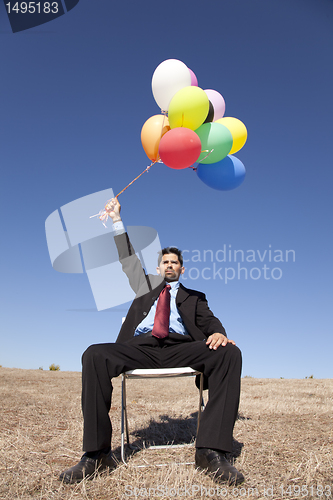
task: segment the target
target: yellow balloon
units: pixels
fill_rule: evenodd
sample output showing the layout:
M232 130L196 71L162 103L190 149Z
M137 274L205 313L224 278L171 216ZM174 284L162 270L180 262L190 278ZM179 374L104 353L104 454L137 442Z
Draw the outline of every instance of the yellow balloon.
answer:
M204 122L207 117L209 110L209 100L207 94L201 88L194 86L189 86L178 91L171 100L168 110L168 116L171 129L179 127L184 127L195 131Z
M159 145L161 138L164 134L170 130L169 119L164 115L154 115L147 120L144 124L141 131L141 139L142 145L147 155L150 160L155 161L159 160Z
M219 123L227 127L230 131L232 135L233 139L233 145L231 150L229 154L233 154L240 150L244 145L247 139L247 130L244 124L239 119L232 117L224 117L217 120L213 123Z

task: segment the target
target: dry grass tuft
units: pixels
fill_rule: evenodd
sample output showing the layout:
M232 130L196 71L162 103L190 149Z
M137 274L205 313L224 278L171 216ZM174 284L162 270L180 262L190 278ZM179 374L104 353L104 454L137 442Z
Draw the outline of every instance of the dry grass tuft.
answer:
M192 379L177 379L177 392L174 387L175 380L165 382L158 380L130 380L127 387L129 422L132 442L139 448L128 459L128 466L120 465L110 474L100 474L92 481L86 480L77 485L63 485L58 480L59 473L64 469L75 464L81 456L82 421L80 404L81 374L74 372L57 372L0 368L0 385L2 409L0 416L0 441L2 452L0 483L0 500L52 499L59 500L81 499L98 500L158 498L162 500L186 498L190 500L207 498L306 499L332 498L333 449L333 380L277 380L245 378L242 382L242 397L239 416L234 430L235 447L232 459L246 477L246 482L236 489L216 485L210 478L195 469L193 465L183 465L194 460L194 447L189 444L195 440L198 395ZM120 380L115 380L111 414L114 432L113 447L116 457L120 459ZM146 446L151 442L158 444L186 442L189 446L185 448L166 450L149 450ZM135 467L148 464L152 467Z

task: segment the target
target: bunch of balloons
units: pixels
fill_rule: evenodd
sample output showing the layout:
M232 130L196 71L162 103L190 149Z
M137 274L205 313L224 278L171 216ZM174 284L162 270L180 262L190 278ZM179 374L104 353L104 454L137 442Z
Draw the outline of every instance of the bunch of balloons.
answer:
M224 117L225 109L225 102L221 94L214 90L204 90L199 88L196 76L183 62L175 59L170 59L161 63L156 69L152 78L152 90L155 100L161 109L161 114L152 116L144 123L141 133L141 139L143 147L147 155L152 162L162 161L166 166L175 169L184 169L193 166L197 161L196 172L200 180L210 187L221 190L228 190L236 188L243 182L245 175L245 168L241 161L232 155L243 147L247 138L247 131L245 126L239 119L231 117Z

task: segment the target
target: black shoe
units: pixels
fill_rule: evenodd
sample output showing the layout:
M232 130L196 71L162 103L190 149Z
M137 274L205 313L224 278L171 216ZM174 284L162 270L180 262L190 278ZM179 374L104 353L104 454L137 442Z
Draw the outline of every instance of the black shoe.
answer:
M97 458L91 458L85 454L82 457L79 463L67 470L61 473L59 477L59 480L67 484L71 484L82 481L86 477L92 479L97 471L101 471L107 468L112 469L116 468L116 463L112 456L111 451L107 454L102 452L97 455Z
M244 476L233 466L227 461L225 453L206 448L197 448L195 456L195 465L200 469L204 469L207 474L212 474L214 482L228 482L229 485L238 485L244 481Z

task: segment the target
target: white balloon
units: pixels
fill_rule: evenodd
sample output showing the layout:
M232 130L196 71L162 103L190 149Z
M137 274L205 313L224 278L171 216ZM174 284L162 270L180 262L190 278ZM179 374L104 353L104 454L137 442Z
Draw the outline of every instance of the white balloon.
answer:
M188 67L181 61L174 59L168 59L161 63L155 70L152 79L152 90L155 100L161 109L167 111L170 101L175 94L184 87L191 86L191 76Z

